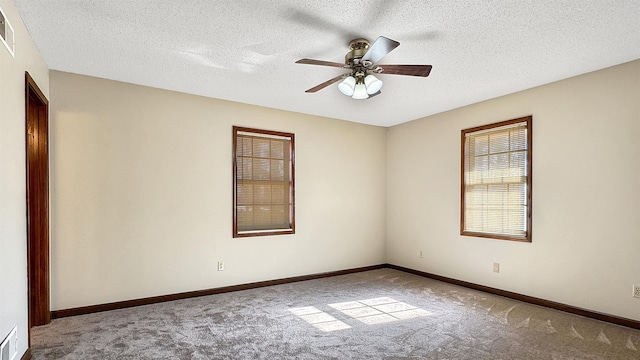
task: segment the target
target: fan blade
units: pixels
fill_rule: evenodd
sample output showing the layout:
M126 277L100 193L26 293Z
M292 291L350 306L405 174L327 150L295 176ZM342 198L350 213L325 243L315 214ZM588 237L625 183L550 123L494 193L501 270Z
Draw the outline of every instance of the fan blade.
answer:
M382 68L382 72L379 74L388 74L405 75L412 76L427 77L430 73L433 65L378 65Z
M348 43L352 39L357 38L359 34L353 31L352 27L343 26L338 22L334 22L320 17L316 14L296 9L290 9L285 12L286 18L300 24L306 28L313 27L323 32L332 32L340 37L344 41Z
M343 63L341 63L326 61L319 60L309 59L304 58L297 61L296 62L296 63L303 64L318 65L336 67L341 67L339 68L348 67Z
M381 91L380 90L375 93L370 95L369 94L369 98L372 98L373 97L381 94Z
M326 87L339 81L349 75L347 74L342 74L324 82L320 84L305 91L307 93L314 93L325 88Z
M370 61L375 64L395 48L401 44L394 40L381 36L376 39L376 40L362 58L362 60L366 60Z

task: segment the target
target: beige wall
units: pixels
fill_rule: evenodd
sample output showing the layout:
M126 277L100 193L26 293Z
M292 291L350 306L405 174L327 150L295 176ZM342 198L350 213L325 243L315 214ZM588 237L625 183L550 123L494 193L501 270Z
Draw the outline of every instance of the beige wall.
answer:
M52 110L52 306L54 310L368 265L387 262L493 287L639 320L638 300L631 297L631 284L640 284L640 264L634 260L640 249L639 211L640 155L640 107L635 101L640 89L640 61L636 61L386 129L222 101L59 72L51 72ZM459 236L460 130L468 127L533 114L533 242L528 244ZM297 235L240 239L231 239L231 125L296 132L296 181ZM226 271L216 272L215 263L225 260ZM492 273L492 262L501 263L501 274Z
M51 71L51 200L52 222L52 310L252 282L385 263L386 208L385 145L386 129L382 128L217 100L100 79ZM296 133L296 235L232 239L232 174L231 169L232 125L244 126ZM225 271L216 271L216 261L225 261Z
M640 167L640 60L469 106L390 128L387 140L388 262L449 277L633 319L640 320L640 299L632 298L632 284L640 284ZM533 114L533 215L532 244L459 236L460 169L460 130L475 126ZM501 273L492 272L493 261L501 263ZM425 258L419 258L419 250L424 250Z
M0 5L15 31L15 59L0 42L0 340L4 339L14 326L18 326L18 359L27 350L27 310L26 234L25 139L25 71L28 71L45 95L49 95L49 86L48 69L30 37L12 1L8 0L0 0Z

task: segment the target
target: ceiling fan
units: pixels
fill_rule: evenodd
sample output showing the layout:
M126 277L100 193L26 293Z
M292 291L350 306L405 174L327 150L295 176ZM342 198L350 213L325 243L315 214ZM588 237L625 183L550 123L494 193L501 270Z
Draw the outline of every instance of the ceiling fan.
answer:
M342 93L355 99L366 99L379 94L383 83L372 74L388 74L427 77L432 69L432 65L378 65L379 60L401 44L397 41L381 36L371 45L367 39L361 38L352 40L349 45L350 51L346 54L344 64L335 62L310 59L300 59L295 63L336 67L350 70L349 72L335 77L305 91L307 93L314 93L336 82L341 81L338 87Z

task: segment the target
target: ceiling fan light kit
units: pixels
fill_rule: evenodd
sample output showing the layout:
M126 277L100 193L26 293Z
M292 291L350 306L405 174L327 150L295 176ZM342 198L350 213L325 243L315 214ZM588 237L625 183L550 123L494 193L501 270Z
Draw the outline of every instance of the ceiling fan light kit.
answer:
M381 36L371 46L368 40L363 38L352 40L349 45L350 51L345 55L345 64L334 62L310 59L299 59L296 63L337 67L350 70L350 73L337 76L304 92L313 93L339 81L338 88L341 93L354 99L366 99L379 94L383 82L371 73L380 74L385 74L396 75L403 75L425 77L429 76L432 65L377 65L376 63L401 43Z
M347 76L338 86L339 89L344 95L349 96L353 96L355 88L356 83L356 79L352 76Z
M373 75L367 75L364 80L364 83L367 89L367 93L371 95L372 94L377 93L381 88L383 84L384 83Z
M349 96L355 99L367 99L371 95L377 93L381 88L384 83L373 75L367 75L363 80L361 75L358 80L353 76L347 76L338 86L338 88L344 95Z
M369 94L368 93L365 85L361 83L357 84L356 84L353 95L352 96L353 99L365 99L369 98Z

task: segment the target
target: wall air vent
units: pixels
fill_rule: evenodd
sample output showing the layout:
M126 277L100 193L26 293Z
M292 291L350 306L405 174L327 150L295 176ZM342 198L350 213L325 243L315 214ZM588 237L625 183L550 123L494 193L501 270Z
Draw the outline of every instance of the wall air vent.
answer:
M14 32L13 28L9 22L3 10L0 7L0 39L11 55L15 58L15 53L14 51L15 47L14 36Z
M17 360L17 327L14 327L7 337L4 339L0 345L0 360Z

